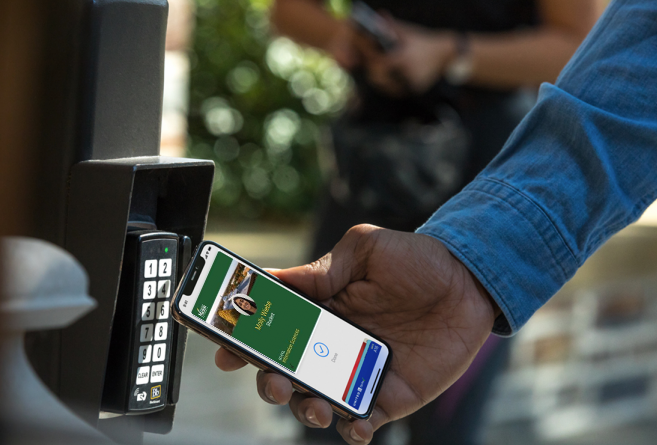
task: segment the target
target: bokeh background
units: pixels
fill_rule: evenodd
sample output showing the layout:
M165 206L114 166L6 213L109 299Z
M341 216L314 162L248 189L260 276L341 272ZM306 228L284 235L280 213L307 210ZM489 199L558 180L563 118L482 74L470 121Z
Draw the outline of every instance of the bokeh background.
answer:
M318 194L333 170L327 123L345 108L352 86L349 76L327 56L273 33L269 21L270 0L170 0L161 154L211 159L217 164L207 236L264 267L289 267L309 260L308 255ZM506 371L498 377L493 395L487 403L486 427L482 429L481 444L654 444L657 440L657 211L651 208L639 223L623 231L589 261L576 277L515 337ZM214 368L214 345L192 333L184 369L180 401L173 432L167 436L146 435L148 444L240 444L301 443L303 430L285 407L274 407L261 402L255 390L255 369L249 367L227 375ZM400 420L386 433L385 444L408 444L408 425ZM328 4L334 15L345 16L351 7L347 0L332 0Z

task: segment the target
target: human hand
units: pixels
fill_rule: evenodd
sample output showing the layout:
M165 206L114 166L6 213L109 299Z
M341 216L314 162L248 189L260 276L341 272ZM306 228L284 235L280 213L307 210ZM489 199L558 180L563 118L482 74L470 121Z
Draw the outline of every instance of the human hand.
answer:
M387 18L399 37L399 44L390 55L387 62L389 70L398 72L405 78L410 89L417 94L423 93L439 80L446 67L457 55L456 36L451 32L442 31L438 32L414 25Z
M348 71L352 71L357 67L362 65L364 60L378 56L379 52L374 42L364 36L355 29L353 23L347 20L338 23L335 31L326 44L324 48L340 67Z
M272 272L277 276L359 325L386 340L393 350L393 361L383 384L371 418L351 422L341 419L337 428L345 440L352 445L368 444L375 430L387 422L409 415L435 398L463 374L490 333L497 309L485 290L464 265L449 253L440 241L425 235L392 231L362 224L351 229L328 255L309 265ZM265 402L276 404L289 404L292 412L299 421L310 427L328 427L333 419L330 405L324 400L294 392L290 381L278 374L259 372L257 379L258 392ZM243 361L222 347L216 354L216 365L224 371L231 371L246 365Z

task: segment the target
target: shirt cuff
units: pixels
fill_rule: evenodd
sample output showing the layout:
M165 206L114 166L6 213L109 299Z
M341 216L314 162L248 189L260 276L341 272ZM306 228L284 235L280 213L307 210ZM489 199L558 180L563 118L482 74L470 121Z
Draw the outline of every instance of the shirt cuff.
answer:
M475 275L497 303L503 314L494 322L493 333L504 336L513 335L527 322L529 318L573 276L578 267L577 260L541 206L512 186L501 181L480 176L457 195L440 208L417 232L437 238Z

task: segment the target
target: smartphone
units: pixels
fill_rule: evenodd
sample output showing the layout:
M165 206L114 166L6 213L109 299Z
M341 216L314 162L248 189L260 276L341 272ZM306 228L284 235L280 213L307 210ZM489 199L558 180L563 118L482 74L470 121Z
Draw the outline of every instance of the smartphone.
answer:
M361 32L373 40L381 51L385 53L392 51L398 45L398 38L396 34L385 19L368 5L362 1L359 0L352 3L351 19L358 27Z
M172 300L172 315L178 322L233 352L248 362L264 370L277 372L290 380L297 391L312 394L328 401L338 415L350 420L369 418L392 357L391 349L384 341L324 307L272 275L214 242L205 241L200 244Z

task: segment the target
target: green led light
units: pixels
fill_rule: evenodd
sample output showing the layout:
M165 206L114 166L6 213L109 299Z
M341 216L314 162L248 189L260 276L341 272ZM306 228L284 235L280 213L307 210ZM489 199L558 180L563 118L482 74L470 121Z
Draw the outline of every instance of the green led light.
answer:
M169 250L167 246L165 249L165 253L168 253L168 249Z

